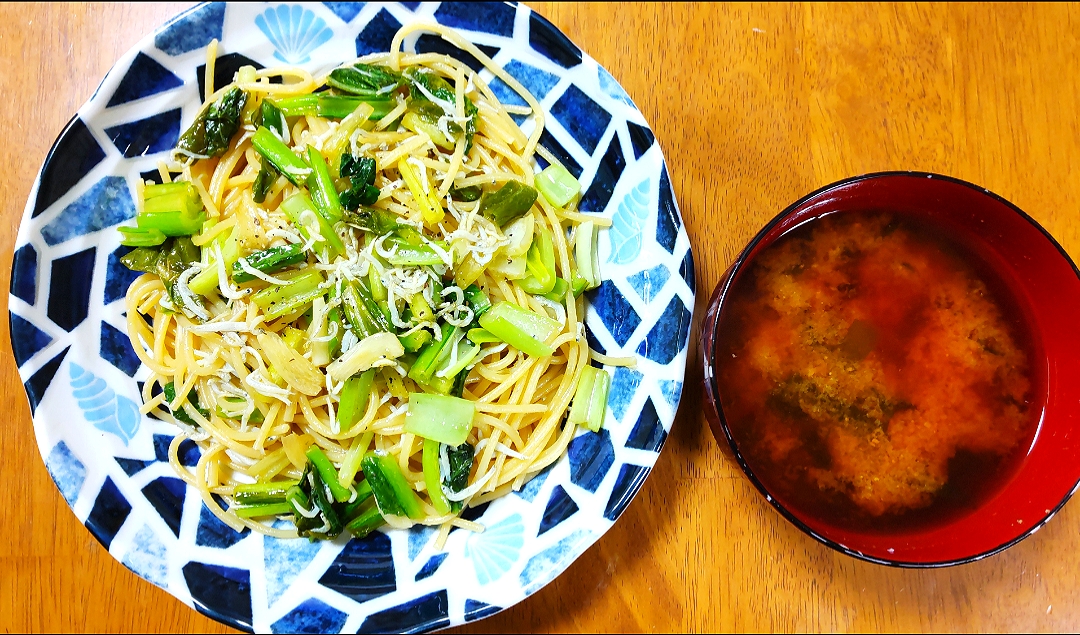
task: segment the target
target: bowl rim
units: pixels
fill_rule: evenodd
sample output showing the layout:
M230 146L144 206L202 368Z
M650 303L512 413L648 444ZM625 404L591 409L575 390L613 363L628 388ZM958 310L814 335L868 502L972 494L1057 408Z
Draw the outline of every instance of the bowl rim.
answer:
M715 373L715 347L703 345L704 383L719 425L734 457L743 473L770 505L797 528L817 541L835 550L860 560L891 567L909 569L933 569L972 563L1000 553L1035 533L1057 514L1080 488L1080 476L1063 498L1029 529L1002 544L971 556L948 560L924 562L879 558L848 547L818 533L797 517L774 497L757 477L742 455L731 433L719 399L719 389ZM738 273L748 261L752 252L777 225L806 203L830 191L864 181L902 177L939 180L969 188L1006 206L1039 231L1067 262L1079 280L1080 269L1056 239L1039 223L1017 206L1001 196L985 188L955 177L930 172L897 170L868 173L842 179L819 188L803 196L785 208L765 225L738 254L715 289L708 313L715 307L712 323L706 325L707 331L702 334L714 342L720 322L720 309Z

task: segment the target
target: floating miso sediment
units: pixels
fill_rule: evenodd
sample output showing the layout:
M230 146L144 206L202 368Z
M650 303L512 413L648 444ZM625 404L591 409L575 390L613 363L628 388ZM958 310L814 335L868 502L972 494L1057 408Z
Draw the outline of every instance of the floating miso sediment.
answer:
M958 518L1001 488L1030 448L1039 410L1031 405L1033 352L1028 328L1005 284L959 241L920 221L882 212L843 212L804 223L763 249L734 282L717 328L715 377L730 431L756 478L789 508L831 524L871 531L916 529Z

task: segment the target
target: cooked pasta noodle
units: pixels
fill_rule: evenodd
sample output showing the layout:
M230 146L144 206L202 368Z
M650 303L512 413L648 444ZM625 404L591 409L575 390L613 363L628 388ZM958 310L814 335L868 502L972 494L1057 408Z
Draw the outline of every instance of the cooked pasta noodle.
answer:
M510 225L495 222L480 210L486 197L512 182L533 186L537 152L556 167L559 161L539 145L545 117L538 101L480 50L450 30L436 25L409 25L397 32L390 51L352 61L412 79L409 96L443 111L427 125L407 125L413 105L399 85L379 98L387 110L378 118L366 102L342 117L282 112L287 122L273 135L302 160L311 149L325 154L338 191L349 187L342 155L375 160L370 203L359 209L386 215L419 239L414 248L437 255L439 263L401 264L402 241L359 224L347 212L342 222L321 225L320 210L289 211L289 201L316 191L306 169L268 171L271 184L260 186L268 159L258 144L264 102L287 104L290 98L328 95L328 76L315 78L301 68L242 69L234 83L216 90L208 84L202 117L239 89L245 95L243 124L217 156L181 149L157 168L162 183L189 183L208 220L190 239L201 255L170 282L156 271L137 278L126 294L127 330L135 353L150 372L143 393L143 411L180 426L169 451L170 463L184 480L198 488L207 507L229 526L284 537L298 533L273 524L274 517L311 518L318 505L263 516L239 514L238 490L255 483L294 485L310 473L310 449L317 446L340 474L341 485L357 497L361 459L372 452L391 458L423 510L408 520L380 510L391 528L417 523L441 526L440 545L451 527L483 530L435 499L476 505L518 488L562 456L577 427L564 421L590 354L584 335L584 299L565 289L551 300L521 287L533 249L510 229L548 237L558 282L574 280L578 271L573 240L582 222L599 220L576 211L574 201L557 207L541 197ZM446 392L430 385L451 382L475 410L465 440L475 451L465 488L432 493L425 475L425 438L410 431L410 395ZM550 354L531 354L496 338L472 344L477 315L464 293L477 286L492 306L509 303L556 326L544 338ZM527 107L503 107L481 75L450 56L402 52L402 41L417 30L433 31L472 55L523 99ZM436 344L455 333L443 373L421 382L412 372L426 349L377 355L370 363L349 367L358 352L384 340L390 348L415 335ZM349 312L349 286L382 287L375 319L388 321L391 333L363 334ZM280 312L259 298L294 285L305 275L319 283L304 303ZM351 425L342 425L347 380L369 370L372 382ZM253 253L287 247L304 254L287 268L264 272L253 265ZM202 456L191 470L178 460L179 444L187 438L199 444ZM532 130L523 133L510 115L529 115ZM617 366L633 362L592 353L591 359ZM475 355L464 369L450 373L458 355ZM435 95L419 75L450 89ZM217 42L208 49L207 77L211 77ZM485 198L458 196L468 188L479 188ZM441 447L440 470L447 470L447 447ZM238 257L229 258L230 240Z

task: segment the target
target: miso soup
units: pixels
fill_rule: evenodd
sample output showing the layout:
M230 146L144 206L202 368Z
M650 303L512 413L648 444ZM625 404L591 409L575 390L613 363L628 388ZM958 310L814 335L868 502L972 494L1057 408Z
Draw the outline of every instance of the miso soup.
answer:
M956 518L995 492L1009 478L1029 448L1037 425L1038 408L1032 406L1032 344L1020 309L1002 281L971 252L931 226L888 213L847 213L818 218L794 229L758 253L729 290L717 330L716 379L729 429L756 478L790 509L831 524L869 531L915 529Z

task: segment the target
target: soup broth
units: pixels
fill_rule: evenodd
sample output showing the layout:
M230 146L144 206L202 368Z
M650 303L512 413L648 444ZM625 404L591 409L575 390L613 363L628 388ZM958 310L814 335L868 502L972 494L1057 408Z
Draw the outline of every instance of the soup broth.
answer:
M888 213L839 213L797 227L758 253L729 291L717 331L716 378L725 417L741 453L757 477L782 503L807 516L854 529L892 531L948 521L973 508L1006 482L1030 446L1037 422L1037 408L1032 406L1032 345L1015 300L985 265L930 226Z

